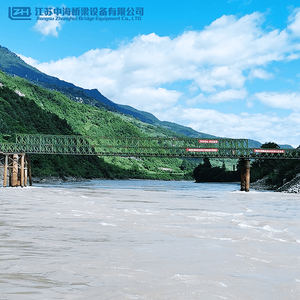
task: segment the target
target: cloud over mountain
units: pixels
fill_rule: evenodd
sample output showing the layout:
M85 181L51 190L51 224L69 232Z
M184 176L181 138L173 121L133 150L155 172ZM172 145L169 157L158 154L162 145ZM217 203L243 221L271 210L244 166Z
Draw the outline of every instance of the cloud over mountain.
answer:
M217 135L235 137L249 137L264 140L267 136L259 133L268 127L268 136L275 136L281 123L285 123L291 129L294 125L294 118L259 114L233 114L228 111L219 112L217 105L210 109L201 109L201 105L206 104L235 103L244 107L246 113L248 108L255 106L256 101L271 108L291 109L297 111L299 106L291 103L300 96L294 94L259 91L253 94L248 90L253 80L269 81L277 79L272 64L280 62L288 62L299 58L299 44L297 38L299 36L300 12L295 9L289 18L287 26L284 30L264 28L265 15L257 12L240 17L229 15L222 16L200 31L186 31L176 37L160 36L154 33L137 36L130 41L121 43L116 49L93 49L77 57L68 57L55 61L40 63L26 57L22 58L44 72L86 88L97 88L107 97L118 103L130 105L142 110L146 110L166 120L172 121L185 120L185 125L190 125L195 129ZM252 124L252 128L239 125L243 119ZM45 27L50 32L58 32L59 24L53 29ZM198 116L210 116L214 121L210 122L208 118L202 118Z

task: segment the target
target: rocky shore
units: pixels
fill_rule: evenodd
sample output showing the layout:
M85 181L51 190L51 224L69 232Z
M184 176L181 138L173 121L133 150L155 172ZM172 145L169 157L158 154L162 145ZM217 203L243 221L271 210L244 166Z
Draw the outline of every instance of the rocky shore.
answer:
M250 190L257 190L259 191L272 190L273 192L274 188L274 187L270 185L269 185L266 183L267 179L267 177L261 179L256 181L257 182L252 182L250 185Z
M277 192L292 193L300 193L300 174L297 174L295 178L294 178L290 181L285 183L285 184L278 188L274 187L276 186L268 185L266 182L267 178L266 177L250 184L250 189L263 191L264 189L265 191L268 190Z
M276 192L294 193L300 193L300 174L297 174L295 178L294 178L290 181L286 183L281 187L276 190Z

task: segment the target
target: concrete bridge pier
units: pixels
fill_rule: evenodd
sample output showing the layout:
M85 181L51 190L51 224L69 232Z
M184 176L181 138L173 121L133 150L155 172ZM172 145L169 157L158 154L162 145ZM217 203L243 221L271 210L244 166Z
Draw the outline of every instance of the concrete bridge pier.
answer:
M244 159L244 158L240 160L241 168L241 191L244 191L249 192L250 188L250 160Z
M7 187L7 180L10 187L15 187L20 186L22 187L27 186L28 176L29 174L29 181L30 187L32 184L31 173L31 169L29 157L26 156L25 153L18 154L14 153L16 154L4 154L5 156L3 178L3 187Z

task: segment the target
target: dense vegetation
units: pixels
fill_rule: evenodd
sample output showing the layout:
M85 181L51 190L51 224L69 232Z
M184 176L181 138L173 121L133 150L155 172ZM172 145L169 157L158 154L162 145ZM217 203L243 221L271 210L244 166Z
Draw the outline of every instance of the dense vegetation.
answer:
M14 140L14 133L70 134L96 136L131 136L168 137L175 136L204 137L208 138L213 136L197 132L187 127L168 122L162 122L150 113L139 111L129 106L116 104L105 97L96 89L87 90L43 73L26 63L18 56L6 48L0 46L0 68L11 75L15 74L22 77L11 77L0 71L0 80L4 85L0 90L0 142ZM192 179L193 168L197 167L193 174L197 181L214 181L233 180L236 175L225 172L224 161L212 159L210 168L202 159L191 160L172 159L168 160L149 158L138 159L130 158L104 157L84 157L40 156L32 158L34 165L34 176L46 176L50 175L113 178L137 178ZM251 176L252 181L266 177L269 184L276 187L291 179L300 172L300 162L291 160L276 160L276 164L271 160L261 160L252 161ZM238 161L226 160L226 170L231 170ZM260 147L261 143L249 139L249 147ZM20 97L14 92L17 89L27 97ZM275 147L270 142L262 147Z
M14 133L50 134L61 135L69 135L75 133L65 119L61 119L55 114L45 111L34 102L26 97L21 97L5 86L0 89L0 141L5 142L14 142ZM78 176L87 178L100 177L105 177L109 178L113 176L109 171L111 167L98 157L82 157L62 156L32 155L33 169L34 176L42 176L56 175L61 177L68 176ZM114 171L117 172L116 168Z
M300 160L275 159L277 160L267 159L257 159L251 163L251 181L253 182L266 177L266 184L275 189L281 186L285 183L293 179L300 171ZM270 149L278 149L280 148L275 142L269 142L262 145L261 148Z
M35 134L39 133L44 134L57 134L68 135L74 133L71 127L65 119L61 119L55 114L47 112L39 107L34 101L25 97L21 97L5 86L0 89L0 131L1 133L0 138L12 141L13 133L31 133Z
M273 190L277 189L287 182L292 180L296 175L300 173L300 161L295 159L286 160L288 159L270 159L261 158L251 161L251 182L254 182L260 179L265 179L265 183ZM224 163L222 167L218 166L213 166L208 158L205 158L203 162L196 167L193 172L193 178L198 182L231 182L240 181L240 167L238 162L236 171L227 171ZM261 148L268 149L280 149L279 145L273 142L269 142L261 145Z
M213 136L203 133L198 132L188 127L173 123L160 121L152 114L147 112L141 111L127 105L120 105L108 99L96 89L89 90L78 87L71 83L59 79L41 72L40 71L24 62L20 57L6 48L0 46L0 69L13 76L16 75L31 81L33 83L47 89L59 91L74 101L106 109L113 112L116 112L127 115L140 120L145 123L169 129L170 130L191 137L199 137L208 138Z
M193 177L196 181L197 183L202 182L235 182L240 180L240 170L234 171L227 171L226 168L224 161L222 167L218 167L218 166L213 167L210 162L209 158L204 158L203 163L198 165L194 170L193 173Z
M11 77L0 71L0 81L3 85L0 89L0 142L14 141L14 133L53 134L63 135L112 136L159 137L184 136L179 133L175 133L163 127L144 123L130 116L108 111L104 108L100 108L75 102L57 91L50 91L30 83L26 80L19 77ZM69 176L89 178L138 178L161 179L194 179L198 182L208 181L217 182L239 180L239 171L226 171L236 164L236 161L228 161L225 168L224 161L220 160L192 160L149 158L91 157L48 155L32 156L33 168L33 175L44 177L51 175L63 177ZM300 162L292 160L276 160L276 165L273 160L260 159L252 162L251 173L252 182L267 176L267 183L275 187L280 186L300 172ZM276 148L280 146L273 143L266 143L262 147ZM25 97L19 96L14 90L20 91Z
M0 89L0 142L14 141L14 133L55 134L61 135L70 134L90 136L91 142L99 136L131 136L138 137L159 136L163 137L182 136L164 128L144 123L134 118L122 115L92 106L74 102L59 92L46 90L19 77L11 77L0 71L0 81L3 85ZM52 175L64 177L69 176L92 178L140 178L163 179L192 179L191 172L198 163L179 159L143 158L101 157L75 157L47 155L43 156L39 155L32 157L34 176L47 176ZM14 91L19 90L24 96L20 96Z

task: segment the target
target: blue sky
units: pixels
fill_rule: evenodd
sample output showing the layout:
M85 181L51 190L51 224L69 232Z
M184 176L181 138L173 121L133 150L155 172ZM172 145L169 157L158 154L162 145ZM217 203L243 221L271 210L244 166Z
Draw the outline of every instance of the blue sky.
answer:
M225 137L238 138L249 138L264 142L270 141L296 146L300 145L300 94L299 90L300 72L300 4L295 1L238 1L188 1L182 4L176 4L172 1L23 1L0 3L0 44L21 56L26 62L46 73L85 88L96 88L104 95L117 103L130 105L138 109L151 112L160 119L189 126L198 131ZM105 20L38 20L37 11L44 14L49 7L50 11L77 8L81 9L86 8L93 8L99 19L99 9L123 8L134 13L133 20ZM31 20L13 20L9 18L9 8L31 7ZM143 9L143 15L137 20L136 8ZM10 17L17 18L15 9ZM48 16L39 15L44 19Z

